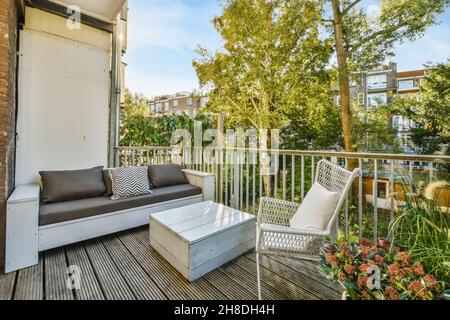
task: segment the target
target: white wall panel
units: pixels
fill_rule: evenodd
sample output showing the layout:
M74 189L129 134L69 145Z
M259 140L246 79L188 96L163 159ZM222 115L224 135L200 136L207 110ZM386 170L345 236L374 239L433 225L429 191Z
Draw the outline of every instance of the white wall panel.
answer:
M107 165L109 101L110 80L109 76L110 62L110 50L58 36L48 32L40 32L28 29L20 34L18 129L16 176L16 185L39 181L39 170L61 170L85 168L98 165ZM97 31L107 37L101 30ZM61 19L55 15L54 19Z

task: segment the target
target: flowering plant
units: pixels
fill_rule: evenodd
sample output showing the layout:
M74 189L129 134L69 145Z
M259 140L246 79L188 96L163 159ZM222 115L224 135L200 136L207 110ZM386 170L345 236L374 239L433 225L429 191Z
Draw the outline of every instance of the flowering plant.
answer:
M433 275L427 274L420 262L413 262L409 254L396 248L391 248L390 243L385 240L379 240L377 244L367 239L362 239L359 244L345 243L339 246L332 243L327 243L324 248L324 252L321 256L320 269L327 272L329 279L341 282L345 287L350 298L354 300L430 300L442 291L442 285Z

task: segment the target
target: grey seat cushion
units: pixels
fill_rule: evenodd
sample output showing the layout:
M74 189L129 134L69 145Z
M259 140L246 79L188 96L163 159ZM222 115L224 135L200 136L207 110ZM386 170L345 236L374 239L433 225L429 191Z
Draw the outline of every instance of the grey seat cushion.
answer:
M166 164L162 165L148 165L148 172L149 180L154 187L158 188L176 185L185 184L189 183L187 179L180 166L175 164Z
M102 196L106 191L106 189L103 177L103 166L88 169L65 171L43 171L39 172L42 184L42 199L43 203L49 203L74 200L79 199Z
M198 195L202 193L201 188L188 184L180 185L154 189L153 194L116 200L112 200L108 197L104 196L100 197L83 199L72 201L57 203L42 204L40 207L39 222L41 226L74 220L107 213L134 208L181 198Z

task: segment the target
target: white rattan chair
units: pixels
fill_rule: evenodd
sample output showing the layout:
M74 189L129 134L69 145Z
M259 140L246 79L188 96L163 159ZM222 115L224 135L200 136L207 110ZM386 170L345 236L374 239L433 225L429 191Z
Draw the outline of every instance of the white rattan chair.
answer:
M317 166L317 172L314 180L330 191L339 193L339 200L335 210L325 230L306 229L295 229L290 227L290 220L296 212L300 205L300 203L286 201L273 198L263 197L260 201L257 223L256 255L258 290L258 296L261 300L260 268L259 259L259 254L280 255L290 257L294 257L311 260L318 260L320 254L326 238L331 235L335 223L350 188L355 178L361 174L361 169L356 169L351 172L333 163L326 160L320 160Z

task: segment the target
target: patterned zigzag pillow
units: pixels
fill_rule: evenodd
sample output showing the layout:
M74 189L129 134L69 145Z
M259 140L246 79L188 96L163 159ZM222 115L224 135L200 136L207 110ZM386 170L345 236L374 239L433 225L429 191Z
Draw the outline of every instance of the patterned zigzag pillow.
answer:
M112 181L112 186L113 194L111 199L115 200L137 196L151 194L152 192L149 187L148 172L148 167L140 167L118 168L108 170Z

